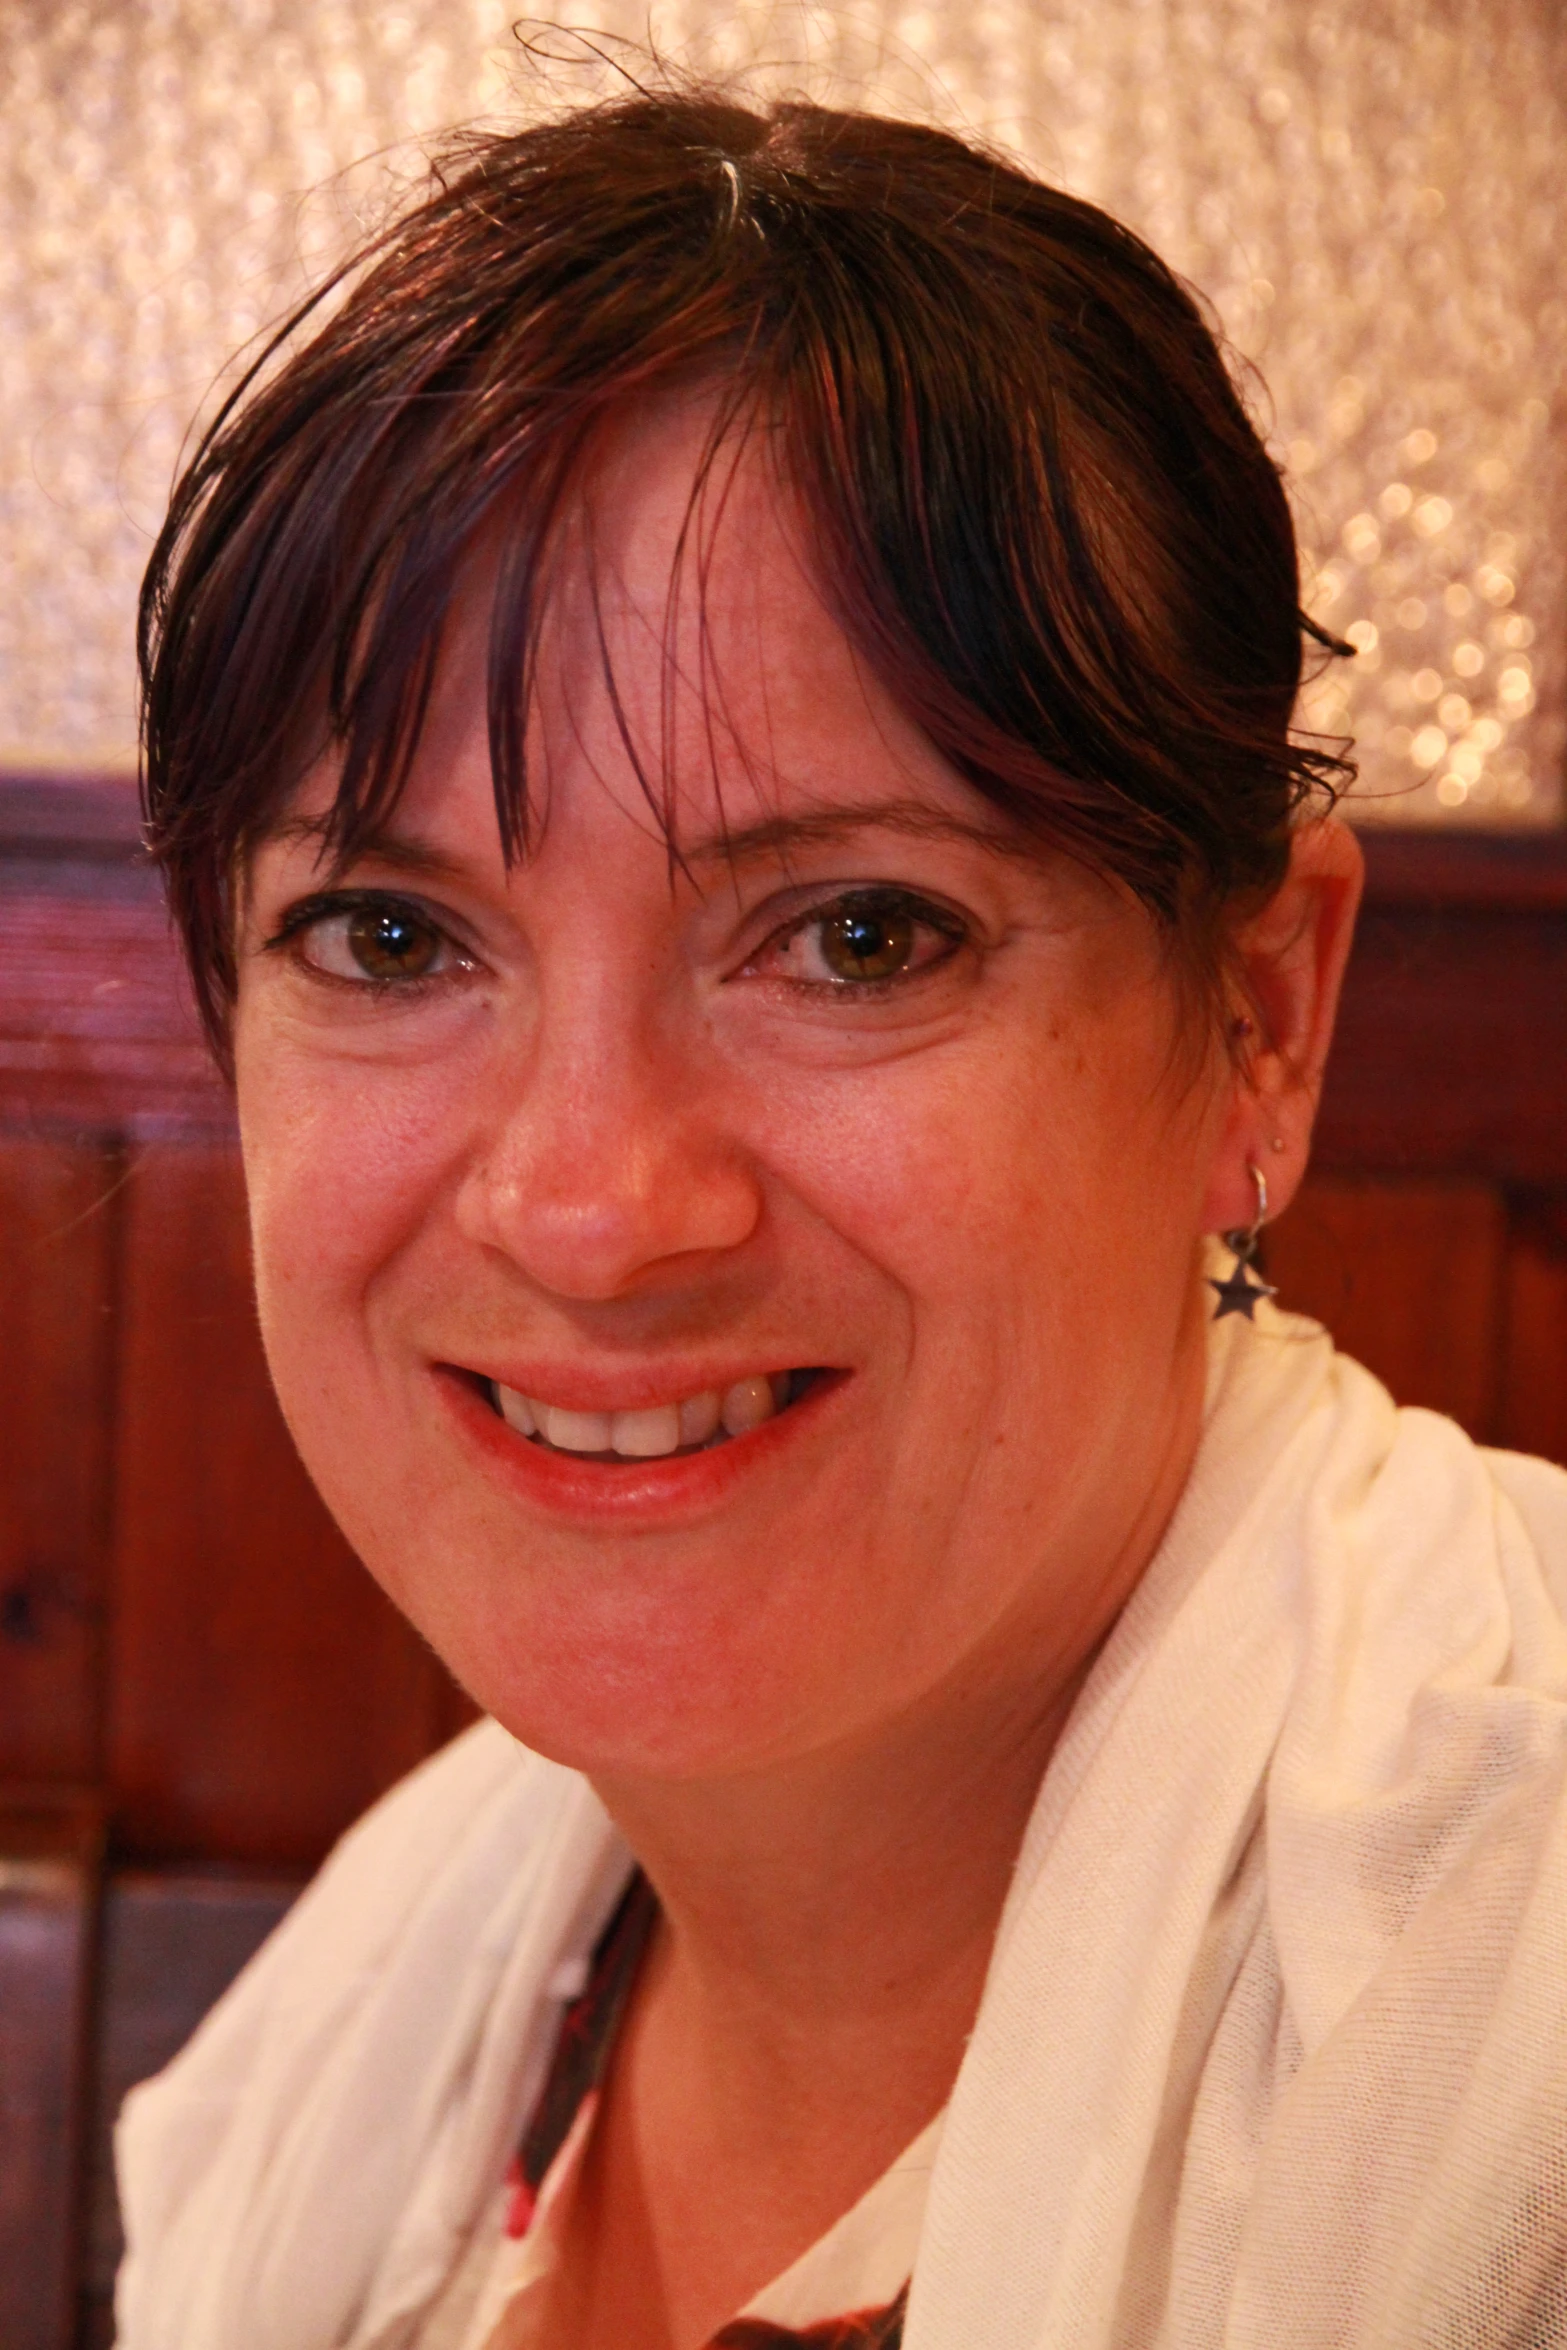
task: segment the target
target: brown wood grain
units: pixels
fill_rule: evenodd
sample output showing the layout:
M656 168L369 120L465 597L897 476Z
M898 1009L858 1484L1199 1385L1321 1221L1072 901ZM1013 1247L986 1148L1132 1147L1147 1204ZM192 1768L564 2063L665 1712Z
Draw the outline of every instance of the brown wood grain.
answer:
M1284 1305L1322 1320L1340 1347L1378 1374L1400 1404L1420 1404L1449 1414L1482 1441L1494 1437L1499 1419L1507 1272L1507 1216L1503 1197L1493 1186L1470 1182L1353 1180L1309 1179L1297 1202L1267 1233L1266 1264Z
M0 1774L33 1780L90 1781L100 1770L100 1653L105 1604L113 1398L113 1313L119 1206L119 1160L111 1150L0 1136L0 1463Z
M1567 911L1567 833L1560 826L1490 832L1470 827L1380 829L1374 826L1358 831L1366 862L1366 903L1372 907L1461 908L1497 911Z
M1322 1171L1477 1177L1510 1185L1548 1186L1567 1182L1567 915L1556 909L1371 903L1362 917L1345 989L1317 1133L1315 1162Z
M75 2278L81 2223L82 2154L87 2106L87 2034L101 1829L98 1807L91 1796L0 1787L0 2342L6 2350L71 2350L75 2313Z
M52 861L30 858L0 864L0 1123L28 1130L102 1131L143 1135L188 1131L228 1131L232 1109L200 1037L154 875L130 864L77 858Z
M288 1867L312 1864L358 1812L437 1743L446 1726L444 1675L348 1550L306 1479L271 1394L254 1319L239 1167L229 1146L155 1145L141 1156L127 1189L108 1753L119 1853L145 1859L231 1858Z
M82 2336L112 2343L112 2289L123 2242L113 2169L112 2129L126 2093L172 2060L218 1997L281 1919L300 1889L300 1881L209 1869L114 1873L104 1887L86 2169L86 2229L81 2271Z
M144 861L140 804L136 778L128 772L31 771L10 769L0 772L0 857L12 862L21 857L83 858L95 863Z
M1501 1444L1567 1464L1567 1193L1561 1195L1526 1197L1515 1203L1508 1254L1505 1339L1496 1434Z

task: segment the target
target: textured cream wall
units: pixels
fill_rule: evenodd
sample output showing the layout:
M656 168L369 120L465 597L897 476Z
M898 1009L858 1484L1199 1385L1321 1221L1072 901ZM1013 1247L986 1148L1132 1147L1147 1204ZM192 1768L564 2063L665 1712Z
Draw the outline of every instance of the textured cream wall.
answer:
M984 129L1129 219L1211 296L1233 340L1265 372L1274 442L1296 485L1317 611L1366 650L1318 692L1318 721L1360 736L1368 815L1543 822L1560 817L1567 604L1567 299L1567 14L1559 0L948 0L832 10L659 0L651 18L665 55ZM130 633L135 586L184 433L228 358L416 170L419 136L473 116L507 119L594 85L592 72L520 63L505 4L472 0L0 0L0 764L121 764L134 742ZM631 39L647 31L646 5L590 0L559 15Z

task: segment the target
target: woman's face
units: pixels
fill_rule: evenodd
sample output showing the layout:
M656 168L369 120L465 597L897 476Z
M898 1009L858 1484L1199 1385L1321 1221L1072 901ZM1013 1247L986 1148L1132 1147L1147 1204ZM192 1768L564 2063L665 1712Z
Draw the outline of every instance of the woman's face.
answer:
M529 1743L598 1774L686 1776L773 1766L953 1703L1045 1708L1115 1612L1171 1505L1195 1440L1203 1360L1197 1249L1233 1082L1220 1054L1197 1055L1155 927L1134 902L1068 862L1022 851L867 674L816 594L762 451L742 458L706 548L700 613L689 563L671 622L670 573L705 417L680 410L622 442L589 497L598 609L568 554L542 653L531 753L543 822L532 855L508 871L496 836L486 735L482 579L452 631L411 785L382 839L341 873L326 870L311 823L331 800L323 774L255 857L244 916L236 1052L262 1325L278 1392L305 1462L353 1545L480 1702ZM632 756L672 780L675 862L639 786Z

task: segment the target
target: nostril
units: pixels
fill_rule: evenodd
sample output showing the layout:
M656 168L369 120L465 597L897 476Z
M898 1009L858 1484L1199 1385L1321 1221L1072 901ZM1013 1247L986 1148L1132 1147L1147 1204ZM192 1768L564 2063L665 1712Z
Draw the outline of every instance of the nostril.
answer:
M586 1127L578 1104L557 1143L545 1136L535 1100L530 1115L467 1172L456 1203L456 1221L465 1238L512 1261L538 1288L566 1300L603 1303L635 1292L655 1270L678 1260L721 1257L747 1245L762 1217L762 1194L755 1176L723 1150L679 1136L631 1135L622 1149L605 1148Z

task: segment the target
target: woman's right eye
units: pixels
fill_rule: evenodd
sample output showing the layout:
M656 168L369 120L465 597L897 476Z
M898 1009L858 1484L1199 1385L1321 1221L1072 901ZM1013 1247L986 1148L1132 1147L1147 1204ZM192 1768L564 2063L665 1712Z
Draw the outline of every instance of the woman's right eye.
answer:
M289 947L308 968L335 979L380 987L413 985L475 967L472 961L425 910L402 901L377 900L311 902L293 909L272 944Z

